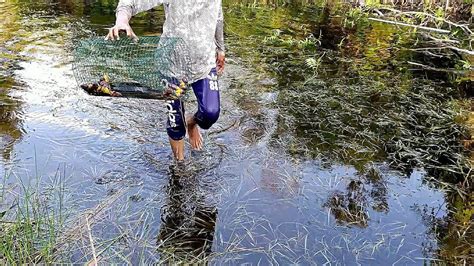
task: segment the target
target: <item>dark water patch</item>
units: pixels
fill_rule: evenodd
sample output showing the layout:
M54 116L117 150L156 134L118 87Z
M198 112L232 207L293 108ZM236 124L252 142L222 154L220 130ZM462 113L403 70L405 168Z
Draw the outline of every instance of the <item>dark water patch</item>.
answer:
M203 180L190 172L185 165L178 165L170 168L170 177L167 189L167 198L161 210L161 215L162 223L158 237L158 250L161 251L162 257L161 261L165 263L170 263L183 261L194 262L199 262L207 258L212 252L212 248L218 212L217 206L212 201L206 200L210 194L214 194L217 192L207 189L214 187L203 186ZM214 179L213 182L219 182L219 180Z
M304 141L306 147L313 149L315 154L324 153L331 158L338 158L344 161L361 165L373 160L383 160L388 157L393 167L408 172L415 167L424 166L437 178L452 182L457 182L463 179L469 169L464 156L465 152L459 141L465 132L462 126L454 125L458 112L452 108L457 91L449 88L434 88L432 84L415 84L411 90L402 92L392 85L368 81L354 85L330 83L315 80L301 85L294 91L290 90L280 94L278 105L281 111L280 126L286 129L278 130L279 134L288 129L293 129L299 141ZM435 170L447 169L444 176ZM456 180L453 174L458 176Z
M5 81L0 83L0 147L2 151L2 162L9 163L12 158L13 147L15 143L21 139L24 133L22 117L21 102L10 95L12 87L14 87L14 80L7 78Z

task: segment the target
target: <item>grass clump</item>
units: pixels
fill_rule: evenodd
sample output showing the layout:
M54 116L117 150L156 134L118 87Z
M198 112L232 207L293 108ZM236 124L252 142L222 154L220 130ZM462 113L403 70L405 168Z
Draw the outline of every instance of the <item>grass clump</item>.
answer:
M63 174L58 173L49 185L40 185L39 180L31 181L25 181L18 178L9 178L13 175L4 176L4 181L0 188L0 224L2 225L0 229L0 263L5 264L53 263L55 260L55 246L66 219L66 212L64 208L64 181ZM16 179L14 184L10 184L6 181L10 179Z

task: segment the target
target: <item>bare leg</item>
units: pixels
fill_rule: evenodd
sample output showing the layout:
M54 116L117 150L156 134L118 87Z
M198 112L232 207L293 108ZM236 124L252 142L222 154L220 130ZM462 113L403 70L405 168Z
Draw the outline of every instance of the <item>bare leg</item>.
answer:
M203 140L198 126L194 118L194 116L188 116L186 120L187 122L187 126L191 147L196 150L201 150L203 146Z
M175 159L178 161L183 161L184 159L184 139L182 140L177 141L170 138L170 144L173 152L174 158Z

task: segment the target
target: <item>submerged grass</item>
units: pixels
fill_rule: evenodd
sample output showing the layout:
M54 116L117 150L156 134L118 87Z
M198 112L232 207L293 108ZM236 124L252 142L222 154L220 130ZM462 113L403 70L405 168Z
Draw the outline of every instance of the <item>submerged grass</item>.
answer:
M298 158L316 157L353 165L362 173L368 164L387 161L392 167L409 177L414 170L422 168L426 171L425 179L448 194L448 215L441 220L427 213L428 220L439 240L439 258L444 261L469 264L472 260L474 216L472 205L474 190L471 153L463 144L463 140L472 138L465 123L469 111L464 102L470 101L468 84L472 84L472 67L468 61L471 47L465 34L471 31L470 26L461 21L459 25L442 16L435 17L429 12L401 12L391 9L386 14L407 23L427 25L435 29L444 29L450 33L444 36L372 22L367 19L376 9L350 9L347 14L332 10L331 4L319 10L300 13L303 18L299 29L292 27L292 19L268 22L277 28L267 32L267 37L259 37L258 31L246 39L262 41L266 44L257 48L262 56L252 61L275 73L279 82L277 86L278 96L273 107L279 111L277 126L272 139L274 147L286 147L288 153ZM364 228L367 220L364 213L365 206L352 203L365 201L357 195L363 190L355 180L347 189L347 193L335 193L326 204L343 224L356 224ZM271 16L260 8L255 11L243 8L242 15L264 20ZM459 47L446 47L444 39L453 38L447 42L460 43ZM382 212L385 208L382 201L378 207ZM457 63L468 60L462 67ZM275 13L284 12L277 9Z
M321 154L353 164L360 170L368 162L388 159L393 167L409 174L415 167L424 167L435 180L452 184L463 183L464 188L471 187L470 177L469 152L461 144L461 140L470 137L464 122L467 113L462 101L466 93L456 82L465 78L466 71L439 72L438 68L454 68L460 54L455 51L440 51L435 37L409 28L402 28L368 20L374 10L324 4L319 9L306 2L307 9L301 8L299 27L294 26L292 18L282 16L268 22L277 29L267 30L267 36L261 37L260 32L250 33L240 30L249 40L262 41L266 44L257 48L261 56L252 62L265 65L268 70L277 74L279 96L275 104L280 113L279 129L275 134L275 140L288 132L294 133L294 144L288 146L290 153L302 153L301 145L309 147L309 155ZM471 31L468 26L448 21L445 17L435 17L429 13L405 12L390 9L386 16L394 16L399 19L410 18L414 24L418 23L453 31L447 35L453 38L464 36ZM241 8L235 11L245 17L257 17L258 24L272 17L265 8ZM274 13L278 14L286 12L277 8Z
M294 141L289 153L299 156L322 156L331 160L336 160L351 164L363 172L368 163L388 161L391 167L398 170L408 176L416 169L421 168L426 171L426 179L432 184L445 191L448 196L448 215L442 219L437 218L435 213L425 215L428 222L440 240L440 258L456 263L467 262L472 259L473 237L473 212L472 169L469 159L469 153L460 142L467 132L464 126L455 122L464 112L456 106L456 94L453 88L435 88L427 84L420 84L407 91L401 92L396 86L387 84L382 90L375 88L371 80L357 85L342 86L331 82L311 81L296 90L305 92L301 94L285 90L281 92L277 106L280 111L279 129L275 137L275 141L286 133L292 134L288 139ZM362 205L365 201L355 185L347 188L347 193L333 195L326 205L332 209L338 220L345 224L357 223L361 226L365 226L366 220ZM297 103L302 108L290 108ZM303 150L297 147L310 147ZM384 209L383 201L380 210Z
M350 80L342 81L338 80L326 81L316 80L308 81L292 90L282 90L279 98L278 107L282 112L282 132L293 129L296 137L305 141L315 154L322 153L331 158L362 166L369 162L388 158L393 167L408 173L415 167L425 167L431 176L453 183L462 182L470 170L466 158L467 152L459 141L466 133L464 126L454 123L463 112L455 104L456 90L449 88L436 88L428 84L414 85L410 90L402 91L395 84L375 82L368 80L360 80L352 85ZM302 108L292 108L296 103Z

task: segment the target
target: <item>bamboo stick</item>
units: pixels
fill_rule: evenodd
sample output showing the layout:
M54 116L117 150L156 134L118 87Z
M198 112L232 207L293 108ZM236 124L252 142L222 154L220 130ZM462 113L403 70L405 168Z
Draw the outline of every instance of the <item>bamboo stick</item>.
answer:
M447 30L446 30L428 27L424 26L414 25L406 23L399 22L381 19L375 18L369 18L369 20L375 21L402 26L410 27L424 30L431 31L439 33L448 34L451 32Z
M455 69L446 69L436 68L422 64L414 62L408 61L407 63L410 65L421 67L423 69L424 69L432 71L450 73L460 74L464 74L468 71L464 71Z

